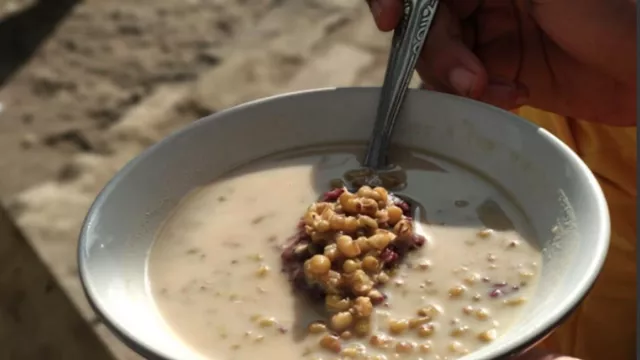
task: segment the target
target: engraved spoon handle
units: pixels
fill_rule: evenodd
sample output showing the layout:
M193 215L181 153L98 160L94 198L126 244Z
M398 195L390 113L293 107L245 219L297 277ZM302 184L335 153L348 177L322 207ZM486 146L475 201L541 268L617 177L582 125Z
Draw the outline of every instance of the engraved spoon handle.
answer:
M375 169L381 169L387 165L387 155L394 126L404 100L411 77L428 32L434 18L439 0L404 0L404 14L394 33L384 81L379 100L377 113L372 136L364 160L364 167Z

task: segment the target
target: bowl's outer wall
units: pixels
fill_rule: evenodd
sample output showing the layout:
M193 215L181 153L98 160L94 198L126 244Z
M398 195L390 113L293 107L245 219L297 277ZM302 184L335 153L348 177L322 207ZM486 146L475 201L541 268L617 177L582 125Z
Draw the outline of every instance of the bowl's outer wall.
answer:
M150 296L146 273L146 259L158 227L183 196L194 187L208 183L233 168L272 153L300 147L342 142L366 142L372 126L379 88L345 88L302 92L255 101L201 119L150 148L120 171L97 198L85 221L79 245L79 268L85 290L94 307L117 332L146 351L171 359L195 359L200 358L175 338L159 316ZM446 157L482 173L502 186L523 209L544 249L544 263L539 291L522 318L512 331L491 345L465 358L471 359L494 358L526 345L553 326L580 301L597 276L607 252L610 228L607 206L601 190L592 173L571 150L546 131L511 114L487 105L448 95L412 90L408 94L394 138L396 143Z

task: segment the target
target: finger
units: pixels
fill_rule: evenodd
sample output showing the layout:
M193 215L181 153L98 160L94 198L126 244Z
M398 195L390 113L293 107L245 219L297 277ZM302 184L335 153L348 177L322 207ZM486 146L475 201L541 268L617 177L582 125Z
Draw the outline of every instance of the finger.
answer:
M417 67L420 74L426 82L443 90L460 95L477 99L483 94L487 84L487 73L481 62L463 42L459 20L452 14L446 2L441 4L428 36Z
M443 0L443 2L446 2L449 8L455 16L462 20L464 20L473 15L479 8L482 4L484 0Z
M508 83L500 81L490 81L484 93L479 99L481 101L506 110L513 110L518 108L521 106L526 104L528 97L528 90L524 85L518 84Z
M390 31L396 28L402 15L402 0L367 0L375 22L379 30L384 31Z
M514 80L518 78L522 64L531 60L524 57L523 48L523 34L531 34L531 38L540 37L538 31L524 32L522 19L513 7L496 4L498 0L486 1L494 6L486 5L474 18L477 23L477 27L482 30L477 39L475 53L482 62L491 78L496 78Z
M444 93L455 94L455 92L449 87L442 84L437 80L432 77L429 73L423 70L423 66L420 63L419 59L416 69L419 75L421 80L420 89L427 90L435 91Z
M487 86L483 94L477 100L487 103L505 110L513 110L527 104L529 91L524 85L507 83L502 81L490 81ZM456 94L454 90L434 79L426 75L421 75L422 82L420 86L420 89L452 94Z
M481 7L486 0L444 0L449 8L453 16L460 20L462 42L467 45L467 48L474 49L476 42L477 30L478 26L477 15Z
M478 31L477 21L474 19L462 22L461 25L461 37L463 42L469 49L474 50L477 44L477 29Z

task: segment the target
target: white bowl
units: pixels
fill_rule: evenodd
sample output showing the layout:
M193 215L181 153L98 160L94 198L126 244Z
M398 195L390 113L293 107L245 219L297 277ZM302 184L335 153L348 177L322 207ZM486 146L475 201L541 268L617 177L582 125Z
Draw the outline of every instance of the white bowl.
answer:
M201 119L153 146L122 169L99 195L89 212L82 230L79 246L79 270L88 299L107 325L136 351L149 358L170 359L199 359L198 355L182 342L174 337L160 316L150 295L146 271L147 257L157 229L181 198L194 187L210 182L232 168L268 154L304 146L349 142L365 142L370 134L380 88L342 88L299 92L251 102ZM554 328L576 307L595 281L608 251L610 225L607 204L596 179L584 163L562 142L545 130L512 114L484 104L457 97L430 92L411 90L408 95L394 138L396 143L423 150L466 165L492 179L511 195L527 216L544 252L540 285L523 316L511 330L492 344L465 357L465 359L493 359L517 353L537 342Z

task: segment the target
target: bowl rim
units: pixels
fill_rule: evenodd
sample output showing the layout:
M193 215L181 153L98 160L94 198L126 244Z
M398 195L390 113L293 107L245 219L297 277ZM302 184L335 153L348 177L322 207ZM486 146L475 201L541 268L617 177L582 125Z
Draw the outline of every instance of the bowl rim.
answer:
M230 107L203 117L180 128L144 150L132 159L111 178L99 193L87 212L80 231L77 252L78 272L84 294L91 307L104 324L126 345L145 358L171 360L169 356L144 341L127 329L101 304L88 269L88 233L103 204L125 176L134 168L159 148L172 139L180 137L206 123L215 121L247 108L282 99L340 91L348 94L362 92L380 91L381 87L324 87L283 93L257 99ZM482 102L454 95L418 89L409 89L410 93L428 92L428 96L437 97L450 101L459 102L464 106L470 105L498 113L525 128L538 132L568 158L588 184L597 205L596 216L601 225L599 232L596 236L600 245L587 270L587 275L578 282L567 298L568 302L562 308L558 307L543 324L540 332L527 334L505 345L494 354L499 358L507 358L521 353L542 340L571 314L576 309L591 290L602 269L609 247L611 228L608 206L603 190L594 174L577 154L567 145L547 130L513 113Z

